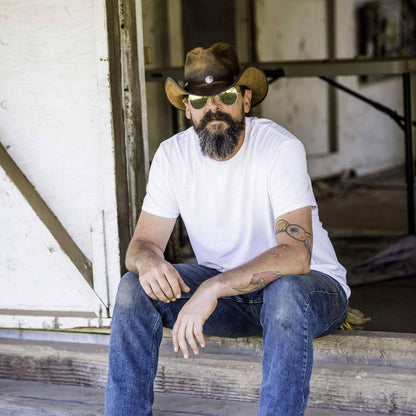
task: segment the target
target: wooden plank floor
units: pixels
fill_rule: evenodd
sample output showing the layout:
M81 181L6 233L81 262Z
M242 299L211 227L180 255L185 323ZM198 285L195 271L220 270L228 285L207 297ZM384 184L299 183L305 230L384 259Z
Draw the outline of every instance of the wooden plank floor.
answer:
M104 389L100 388L77 387L4 379L0 379L0 416L96 416L104 414ZM257 403L207 399L175 394L160 394L155 395L155 402L153 416L255 416L257 411ZM381 414L352 412L329 409L317 409L309 408L306 412L306 416L382 416Z

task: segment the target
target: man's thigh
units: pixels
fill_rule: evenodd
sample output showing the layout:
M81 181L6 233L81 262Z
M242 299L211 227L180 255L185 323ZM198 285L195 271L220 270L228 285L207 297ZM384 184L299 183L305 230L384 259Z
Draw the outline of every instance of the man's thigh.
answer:
M253 300L253 296L250 295L229 297L218 299L218 305L206 322L204 326L204 334L228 337L243 337L255 335L261 335L262 330L256 309L253 302L260 302L257 300ZM170 303L165 303L158 301L154 301L155 305L161 314L163 325L168 328L172 328L182 307L204 281L220 273L219 271L195 264L173 264L185 282L192 290L188 293L182 293L182 298Z
M191 291L188 293L183 293L181 297L189 298L198 288L203 282L211 278L220 273L219 271L208 267L196 264L188 263L178 263L172 265L178 272L187 285L190 287Z

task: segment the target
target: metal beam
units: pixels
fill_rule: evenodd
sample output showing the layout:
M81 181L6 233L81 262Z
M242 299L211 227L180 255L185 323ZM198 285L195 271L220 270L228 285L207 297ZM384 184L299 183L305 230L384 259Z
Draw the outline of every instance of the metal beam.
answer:
M395 75L416 72L416 58L387 58L385 59L348 59L326 60L287 61L275 62L259 62L254 64L264 70L267 76L273 78L276 76L293 77L313 77L324 76L328 77L339 76L351 76L385 74ZM169 76L177 80L183 79L183 67L173 67L171 68L161 68L146 70L146 80L163 82Z
M408 72L416 72L416 58L408 59L390 58L392 59L348 59L328 60L292 61L269 63L260 63L259 66L264 69L266 73L272 73L277 70L282 70L285 77L303 77L326 76L350 76L384 74L397 75Z
M338 97L336 89L332 88L328 88L327 91L328 103L327 107L328 121L328 150L330 153L334 153L338 152L339 148L338 116ZM326 14L327 28L326 32L327 46L327 55L328 59L332 60L336 59L337 53L337 33L336 29L337 23L337 0L326 0ZM335 76L330 78L335 80Z
M407 192L407 202L408 226L409 234L416 235L415 212L414 189L414 172L413 149L413 140L411 108L411 79L410 74L406 73L403 76L403 90L404 112L405 147L406 160L405 161Z

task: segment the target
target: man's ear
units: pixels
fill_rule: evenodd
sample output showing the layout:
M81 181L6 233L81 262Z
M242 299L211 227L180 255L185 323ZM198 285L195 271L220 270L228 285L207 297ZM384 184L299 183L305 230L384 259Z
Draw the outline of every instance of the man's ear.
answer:
M246 89L244 92L243 101L243 105L244 111L246 114L249 113L251 106L252 92L250 89Z
M187 119L191 119L191 115L188 101L186 98L183 98L182 102L184 103L185 107L185 115Z

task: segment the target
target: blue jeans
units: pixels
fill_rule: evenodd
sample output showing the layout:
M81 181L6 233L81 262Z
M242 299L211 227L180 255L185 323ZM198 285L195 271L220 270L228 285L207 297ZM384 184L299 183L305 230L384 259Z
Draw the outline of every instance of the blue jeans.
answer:
M248 294L219 299L217 308L204 325L204 334L226 337L244 337L263 334L263 377L260 392L258 416L299 416L304 414L307 403L313 360L313 350L312 339L326 334L338 328L347 316L347 298L342 288L333 278L312 270L308 275L289 275L279 278L264 289ZM105 416L152 416L153 385L157 370L159 349L162 338L163 326L172 328L182 306L203 281L216 275L219 271L202 266L190 264L176 264L175 267L191 290L189 294L183 294L181 299L167 304L150 299L142 289L137 276L129 271L120 282L113 316L109 357L109 373L106 392Z

